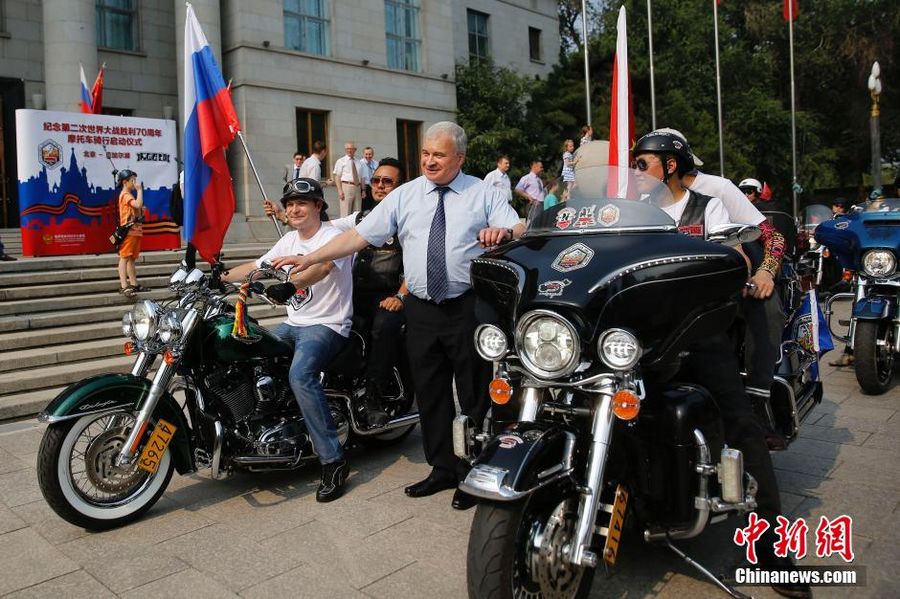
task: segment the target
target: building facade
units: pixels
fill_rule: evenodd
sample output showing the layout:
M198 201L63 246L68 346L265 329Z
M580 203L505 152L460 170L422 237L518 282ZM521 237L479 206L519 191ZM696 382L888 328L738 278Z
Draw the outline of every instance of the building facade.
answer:
M193 0L193 6L233 93L235 107L268 197L280 196L283 172L295 150L307 154L313 142L321 139L329 146L326 177L347 141L354 141L358 147L373 146L377 157L390 155L402 159L410 176L418 175L418 156L422 132L433 122L456 118L454 66L473 57L489 57L526 75L545 76L556 60L559 44L556 0L253 0ZM0 0L0 97L3 122L6 226L16 226L14 109L23 108L79 111L79 64L83 65L90 86L101 64L105 64L104 113L182 120L184 0ZM247 158L236 144L228 151L236 193L236 213L245 216L261 215L261 196Z

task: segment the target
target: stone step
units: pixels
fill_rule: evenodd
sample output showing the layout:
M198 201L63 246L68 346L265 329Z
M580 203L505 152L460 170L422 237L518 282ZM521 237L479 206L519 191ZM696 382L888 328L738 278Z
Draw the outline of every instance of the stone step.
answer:
M29 370L0 373L0 387L5 395L10 395L42 389L67 385L87 377L108 372L129 372L135 359L124 355L80 362L56 365Z
M67 387L65 386L59 386L6 396L0 396L0 421L16 418L21 418L33 416L39 413L61 392Z
M119 327L119 337L69 343L62 343L56 346L21 349L11 352L0 352L0 373L5 372L56 365L64 363L123 355L123 346L125 339L122 335Z
M117 293L119 286L118 277L94 280L47 285L38 285L15 287L0 290L0 308L6 302L45 299L51 294L58 298L79 295ZM164 266L166 272L156 276L149 276L144 273L139 272L138 279L141 285L152 288L158 289L167 287L170 277L170 267Z
M97 293L82 295L70 295L58 296L54 291L50 297L41 297L37 299L25 299L0 303L0 317L16 315L20 317L34 317L40 314L60 313L62 317L76 315L82 310L89 308L112 306L125 306L134 304L135 298L130 298L116 292ZM138 293L137 299L153 299L158 301L172 297L172 292L166 287L158 287L150 291ZM118 281L113 283L118 290Z
M48 285L67 285L79 282L85 282L105 280L118 280L118 274L116 266L103 268L75 269L66 271L54 270L24 273L12 273L0 274L0 299L4 298L4 293L9 292L6 288L11 287L15 289L27 287L42 287ZM156 276L170 276L175 267L175 262L169 263L137 265L138 278Z

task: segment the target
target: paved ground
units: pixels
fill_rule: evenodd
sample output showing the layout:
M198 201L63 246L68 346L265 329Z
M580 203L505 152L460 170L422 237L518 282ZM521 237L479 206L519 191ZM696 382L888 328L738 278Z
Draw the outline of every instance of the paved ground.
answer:
M316 472L237 476L225 482L213 482L200 475L175 478L161 501L143 520L123 529L95 535L62 522L45 504L37 487L34 465L42 428L31 422L0 426L0 595L16 597L261 597L429 597L464 597L467 536L472 513L450 510L450 491L425 499L408 499L402 487L428 473L416 433L398 447L354 455L349 495L324 507L314 502ZM854 517L853 542L858 564L867 567L867 585L852 589L817 589L816 597L897 597L900 531L898 502L900 481L900 386L880 398L860 394L852 373L826 368L825 400L810 417L799 440L785 453L774 456L785 505L792 518L802 516L815 523L822 514L832 517L846 513ZM634 535L624 539L616 572L598 574L591 597L725 597L664 549L647 547ZM739 555L730 540L735 525L724 522L682 547L718 573ZM758 597L775 597L768 587L742 587ZM812 558L803 559L803 565L835 564L839 561Z

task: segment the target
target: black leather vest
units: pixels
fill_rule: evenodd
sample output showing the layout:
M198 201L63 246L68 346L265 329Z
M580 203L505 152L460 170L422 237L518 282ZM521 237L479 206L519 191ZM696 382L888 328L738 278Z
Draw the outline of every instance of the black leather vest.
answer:
M689 196L685 209L680 219L677 224L679 231L685 234L702 238L706 237L708 232L705 221L705 211L712 198L708 196L698 193L692 190L688 190Z
M354 291L374 293L396 293L402 284L403 265L402 250L398 239L395 234L385 245L379 248L370 245L358 252L354 266ZM361 210L356 219L357 225L370 212Z

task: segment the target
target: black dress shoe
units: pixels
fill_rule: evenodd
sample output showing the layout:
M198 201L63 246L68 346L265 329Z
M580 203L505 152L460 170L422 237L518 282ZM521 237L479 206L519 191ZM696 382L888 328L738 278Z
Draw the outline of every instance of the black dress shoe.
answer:
M468 510L476 505L477 499L473 496L459 489L457 489L454 494L451 504L454 509L462 511Z
M3 253L1 254L0 255L0 261L15 261L18 259L10 255Z
M812 599L812 592L809 584L801 582L796 583L784 582L779 582L771 585L771 588L780 595L798 599ZM768 571L781 571L788 572L795 571L796 567L792 559L788 557L779 557L775 556L769 552L764 551L759 553L759 566Z
M432 495L441 491L457 487L458 483L455 477L451 475L445 476L435 475L433 472L430 476L419 482L405 488L406 495L410 497L423 497Z

